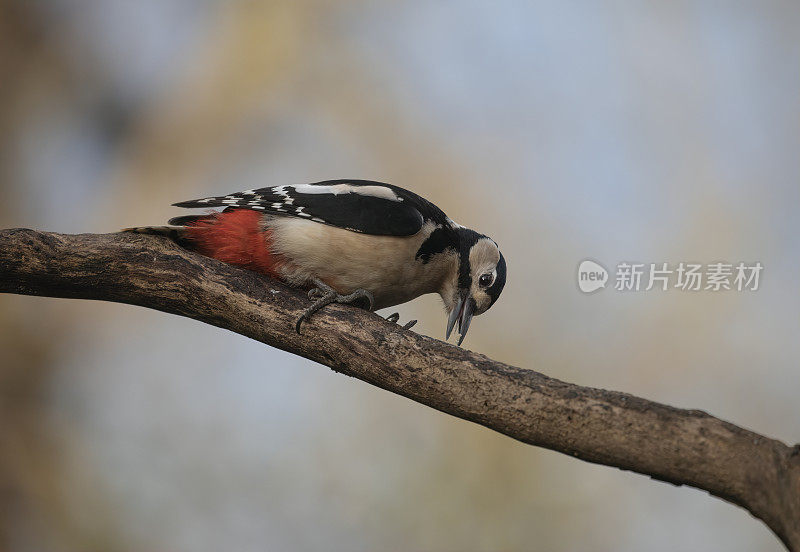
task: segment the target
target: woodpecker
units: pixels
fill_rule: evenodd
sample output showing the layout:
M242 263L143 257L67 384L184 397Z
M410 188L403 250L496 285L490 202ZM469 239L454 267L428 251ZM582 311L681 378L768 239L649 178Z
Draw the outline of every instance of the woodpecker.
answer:
M329 304L362 302L371 311L404 303L424 294L439 293L447 312L446 340L458 324L458 346L463 342L473 316L486 312L500 296L506 282L506 262L497 245L491 238L456 223L434 204L412 192L394 185L364 180L329 180L310 184L275 186L180 202L173 205L185 208L224 207L222 211L176 217L169 220L168 225L128 228L123 231L167 235L210 257L268 275L293 286L308 289L313 303L297 321L296 329L315 312ZM398 316L394 314L388 318L396 323Z

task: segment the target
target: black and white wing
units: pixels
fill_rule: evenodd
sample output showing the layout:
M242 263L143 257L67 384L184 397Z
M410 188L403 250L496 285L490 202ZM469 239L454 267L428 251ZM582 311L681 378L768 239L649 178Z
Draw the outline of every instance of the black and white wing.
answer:
M188 208L219 207L249 209L271 214L298 217L362 233L377 235L409 236L417 233L427 221L432 221L438 226L451 226L455 225L438 207L412 192L393 185L363 180L331 180L310 184L277 186L244 191L223 196L211 197L181 202L173 205Z

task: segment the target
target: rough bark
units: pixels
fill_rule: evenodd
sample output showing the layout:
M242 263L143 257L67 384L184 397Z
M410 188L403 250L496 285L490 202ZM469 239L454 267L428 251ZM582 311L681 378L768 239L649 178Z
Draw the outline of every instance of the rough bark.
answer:
M627 394L564 383L532 370L510 366L435 339L404 330L374 314L335 304L316 314L299 335L294 330L294 321L309 304L303 293L261 276L185 250L165 238L129 234L65 235L21 229L0 230L0 292L45 296L104 300L138 305L199 320L246 336L315 361L338 371L450 414L477 423L529 444L544 447L587 461L634 471L672 484L693 486L744 508L766 523L790 550L800 552L800 444L793 447L722 421L702 411L678 409Z

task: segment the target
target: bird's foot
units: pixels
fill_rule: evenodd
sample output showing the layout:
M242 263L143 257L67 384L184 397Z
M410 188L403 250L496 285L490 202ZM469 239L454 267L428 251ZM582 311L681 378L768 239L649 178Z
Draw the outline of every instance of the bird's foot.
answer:
M390 322L395 323L399 325L399 317L400 319L399 313L394 313L386 317L386 320ZM402 328L407 330L413 327L417 322L417 320L412 320L401 326Z
M340 294L319 279L314 279L312 283L316 286L308 292L309 299L316 301L298 318L296 325L296 330L299 335L302 321L307 321L312 315L327 305L334 303L349 304L361 300L366 300L368 305L367 310L371 311L374 304L374 298L371 292L363 289L356 290L352 293L346 295Z

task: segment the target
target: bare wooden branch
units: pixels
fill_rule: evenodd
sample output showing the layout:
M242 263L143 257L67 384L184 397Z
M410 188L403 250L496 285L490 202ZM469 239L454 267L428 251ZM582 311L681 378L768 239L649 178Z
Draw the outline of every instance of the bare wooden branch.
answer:
M678 409L623 393L578 386L553 379L535 371L510 366L455 346L404 330L374 314L335 304L315 315L298 336L293 323L309 303L302 293L265 277L185 250L165 238L128 234L66 235L14 229L0 231L0 292L46 296L104 300L138 305L203 321L302 356L359 379L450 414L477 423L534 446L541 446L587 461L633 471L674 484L693 486L744 508L766 523L790 550L800 552L800 444L793 447L730 424L699 410Z

